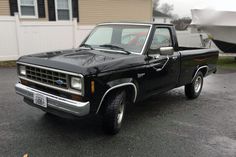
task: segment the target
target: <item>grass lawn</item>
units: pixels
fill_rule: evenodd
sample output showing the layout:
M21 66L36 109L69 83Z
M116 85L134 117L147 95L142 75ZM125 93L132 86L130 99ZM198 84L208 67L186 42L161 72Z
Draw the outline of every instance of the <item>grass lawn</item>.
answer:
M0 61L0 67L15 67L16 65L16 61Z
M218 65L219 68L228 69L236 69L236 61L234 57L225 57L221 56L220 58L219 56Z

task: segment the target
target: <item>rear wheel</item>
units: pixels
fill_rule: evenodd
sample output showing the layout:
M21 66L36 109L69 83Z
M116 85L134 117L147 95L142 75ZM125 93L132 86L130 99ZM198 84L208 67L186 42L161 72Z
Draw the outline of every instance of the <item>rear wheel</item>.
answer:
M127 100L126 102L126 91L117 91L117 92L111 95L111 94L107 97L104 105L105 107L103 113L103 128L106 133L111 134L117 134L119 131L122 125L123 120L125 112Z
M188 99L193 99L197 98L200 94L203 86L203 75L201 71L199 71L192 82L192 83L185 85L185 93L186 97L190 98Z

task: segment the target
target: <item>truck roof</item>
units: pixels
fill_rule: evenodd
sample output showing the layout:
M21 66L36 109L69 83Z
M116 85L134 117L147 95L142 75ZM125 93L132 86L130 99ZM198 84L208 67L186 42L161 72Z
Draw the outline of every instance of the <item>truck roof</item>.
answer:
M125 24L129 25L127 24L132 25L158 25L169 26L173 26L173 24L166 24L162 23L148 22L134 22L124 21L121 21L117 22L106 22L98 24L98 25L113 24L122 24L127 25Z

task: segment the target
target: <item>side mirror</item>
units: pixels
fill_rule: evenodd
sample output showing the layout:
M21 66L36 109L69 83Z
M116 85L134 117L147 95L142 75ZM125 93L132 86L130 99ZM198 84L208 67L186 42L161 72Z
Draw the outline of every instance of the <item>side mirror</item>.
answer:
M174 48L172 47L161 47L160 50L160 55L173 55L174 51Z

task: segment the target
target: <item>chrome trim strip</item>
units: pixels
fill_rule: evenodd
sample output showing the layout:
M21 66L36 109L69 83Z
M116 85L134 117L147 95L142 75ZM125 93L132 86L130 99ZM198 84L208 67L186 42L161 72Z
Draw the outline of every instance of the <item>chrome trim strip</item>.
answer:
M191 81L192 83L197 74L200 69L206 68L207 69L206 74L202 77L205 77L207 74L209 70L209 68L206 64L205 66L200 66L195 73L194 77L193 77Z
M82 95L82 93L78 91L74 91L69 89L65 89L58 87L50 85L36 81L30 79L20 76L18 76L19 78L33 83L44 86L55 89L56 90L57 90L69 93L73 94L77 94Z
M144 53L144 49L146 48L148 40L149 40L150 35L153 28L153 25L150 25L150 28L148 34L146 38L146 40L144 44L142 49L141 54L142 56Z
M35 93L39 93L43 95L47 98L48 102L48 106L53 108L59 110L73 114L79 116L83 116L89 114L90 110L90 102L81 102L68 99L50 94L39 90L34 89L24 85L18 83L15 85L16 93L32 100L33 100L33 94Z
M79 74L65 71L61 70L59 70L51 68L40 66L27 63L19 62L17 62L17 64L22 65L29 66L37 68L39 68L52 71L62 73L67 74L71 76L77 76L81 78L82 84L82 90L80 91L74 90L70 88L66 89L61 88L54 86L50 85L37 81L29 79L23 76L17 76L21 79L23 79L30 82L38 84L44 86L58 90L65 92L71 93L74 94L78 94L84 96L84 78L82 74ZM70 80L68 80L68 84L70 87Z
M96 113L96 115L99 111L104 99L109 92L114 89L125 86L132 86L134 89L135 94L134 92L135 95L134 96L133 103L135 103L137 96L137 88L135 84L130 82L131 83L125 83L114 86L108 89L103 96L100 102L97 110Z

